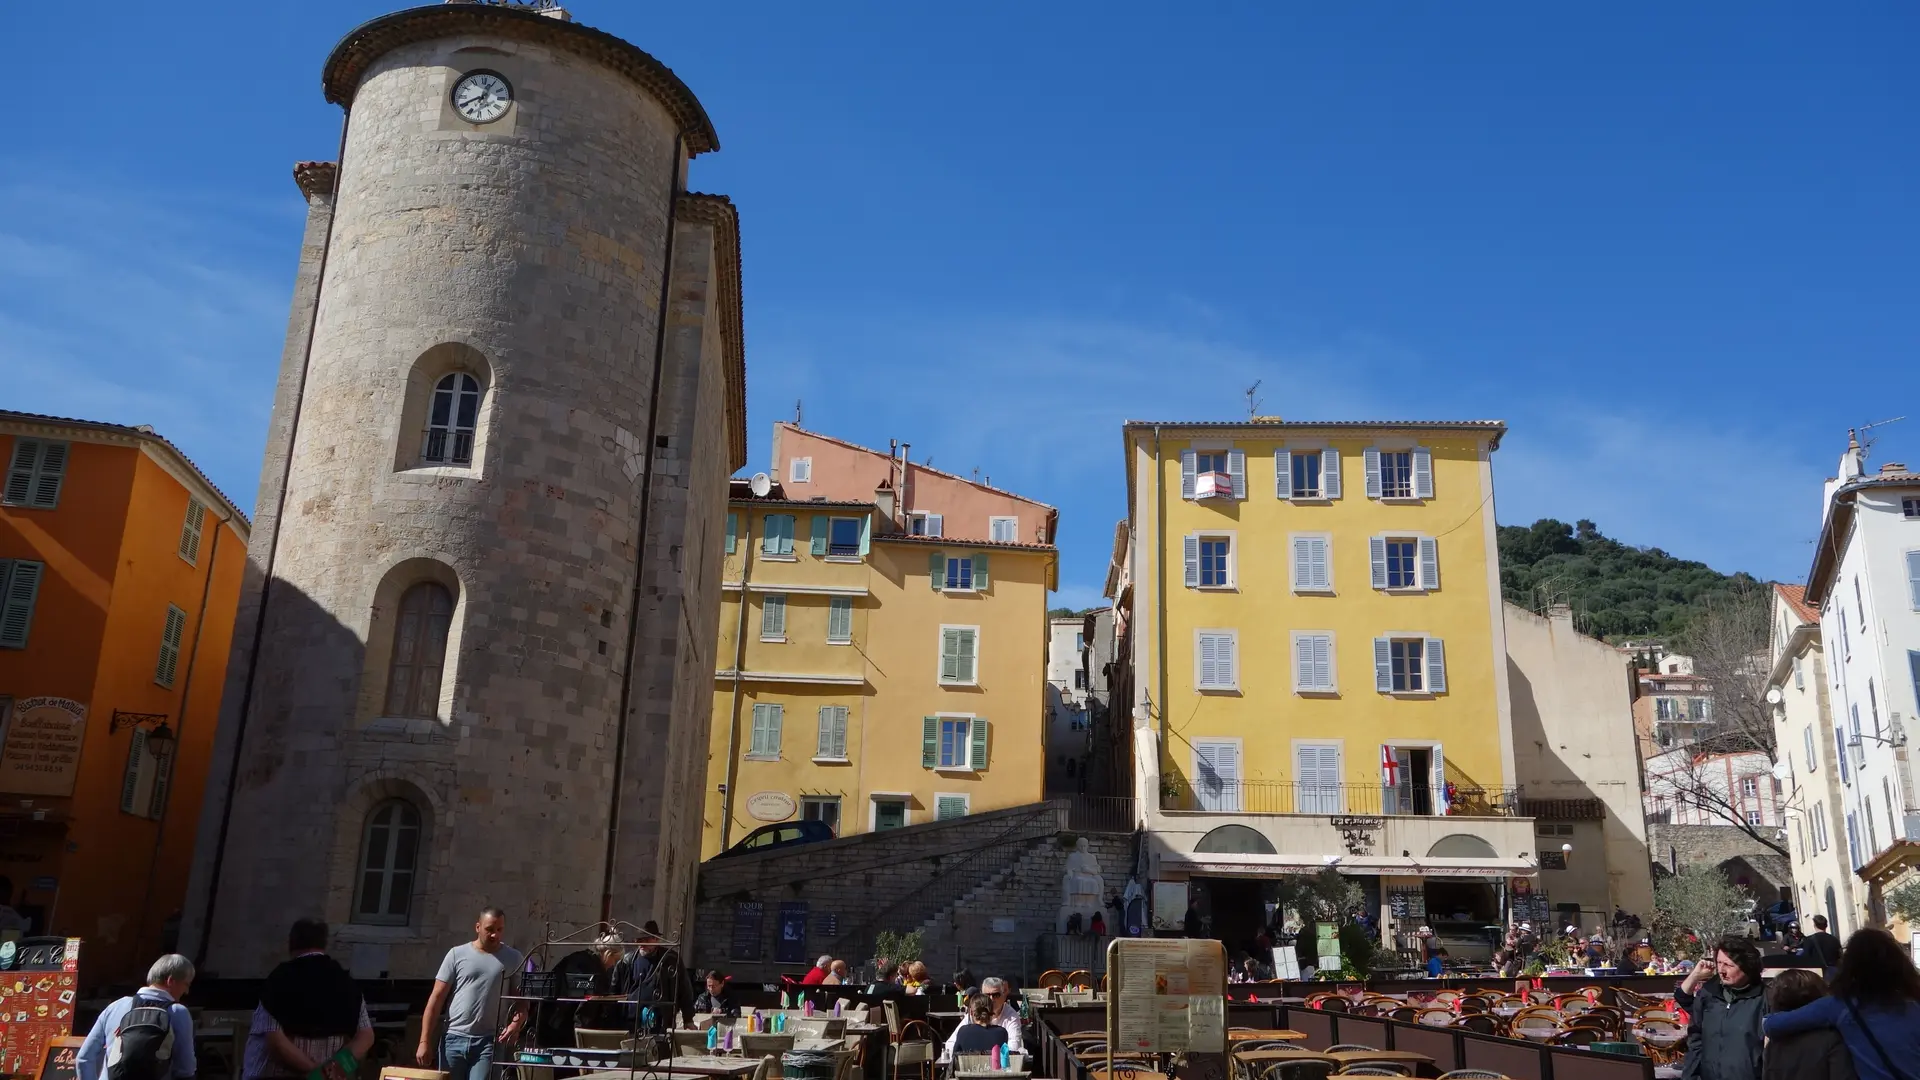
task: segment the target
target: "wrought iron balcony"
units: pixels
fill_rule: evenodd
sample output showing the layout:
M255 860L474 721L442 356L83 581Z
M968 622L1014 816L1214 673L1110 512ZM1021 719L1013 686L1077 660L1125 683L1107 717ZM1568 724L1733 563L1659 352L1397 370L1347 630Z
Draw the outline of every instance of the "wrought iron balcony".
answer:
M1427 786L1393 787L1377 784L1320 784L1285 781L1197 781L1163 778L1160 805L1161 810L1250 814L1294 814L1324 816L1412 816L1523 817L1520 788L1486 789L1451 785L1443 798Z

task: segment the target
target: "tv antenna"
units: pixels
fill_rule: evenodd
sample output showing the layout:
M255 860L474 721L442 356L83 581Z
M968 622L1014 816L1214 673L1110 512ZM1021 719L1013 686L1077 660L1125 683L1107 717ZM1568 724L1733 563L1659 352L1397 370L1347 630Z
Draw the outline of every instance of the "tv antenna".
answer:
M1861 460L1864 465L1877 439L1866 434L1872 429L1878 427L1884 427L1905 420L1906 415L1859 426L1856 430L1861 446Z
M1263 380L1257 380L1243 392L1247 400L1248 416L1250 420L1258 415L1261 399L1256 396L1258 390Z
M794 416L794 427L803 427L803 406L802 399L797 398L795 403Z

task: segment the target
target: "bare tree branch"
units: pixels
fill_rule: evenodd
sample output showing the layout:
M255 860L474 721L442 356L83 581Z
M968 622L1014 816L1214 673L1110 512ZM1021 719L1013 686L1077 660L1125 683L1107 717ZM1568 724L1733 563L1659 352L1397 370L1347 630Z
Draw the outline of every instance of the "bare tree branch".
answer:
M1776 759L1774 724L1764 699L1769 673L1770 600L1764 587L1740 584L1729 594L1711 596L1701 602L1690 622L1681 646L1694 662L1694 673L1709 683L1712 706L1711 726L1703 733L1703 741L1712 740L1719 752L1761 751L1771 763Z
M1791 857L1787 846L1775 838L1782 827L1776 822L1753 825L1746 818L1746 801L1737 793L1736 782L1747 777L1730 776L1724 758L1736 753L1758 754L1754 748L1722 749L1712 740L1648 760L1648 794L1672 799L1678 806L1692 808L1711 820L1697 823L1730 825L1782 857ZM1774 799L1770 773L1751 774L1762 786L1758 799Z

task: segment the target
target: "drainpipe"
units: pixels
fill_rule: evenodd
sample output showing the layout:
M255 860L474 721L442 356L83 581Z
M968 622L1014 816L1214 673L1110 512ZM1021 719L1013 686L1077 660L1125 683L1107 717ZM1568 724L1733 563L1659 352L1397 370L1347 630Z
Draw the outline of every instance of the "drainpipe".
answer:
M736 532L737 544L741 545L742 561L741 593L738 608L734 673L732 685L722 822L722 840L719 850L724 851L729 847L735 799L738 767L737 746L740 727L748 589L753 564L749 515L743 515L741 526Z
M630 598L623 671L616 724L608 829L605 849L600 918L602 922L612 921L615 858L620 824L621 786L624 781L624 763L635 662L633 650L637 639L647 548L647 535L657 448L655 444L670 306L678 199L681 189L681 161L685 130L677 130L670 159L665 243L646 434L643 446L645 457L639 500L634 577Z
M1162 761L1156 764L1163 769L1167 751L1165 721L1168 699L1168 681L1167 670L1168 638L1166 626L1167 591L1165 564L1166 560L1166 502L1160 426L1154 425L1154 463L1156 502L1156 628L1158 659L1158 680L1161 692L1158 723L1159 749ZM1149 797L1157 799L1158 792L1150 792Z

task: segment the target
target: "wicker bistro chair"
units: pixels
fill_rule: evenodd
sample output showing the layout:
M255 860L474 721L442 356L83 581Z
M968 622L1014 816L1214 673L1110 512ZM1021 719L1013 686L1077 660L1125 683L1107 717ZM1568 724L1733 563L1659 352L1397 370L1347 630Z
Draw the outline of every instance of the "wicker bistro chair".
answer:
M1332 1053L1353 1051L1376 1052L1381 1048L1359 1044L1338 1044L1329 1047L1325 1052Z
M1261 1075L1261 1080L1326 1080L1338 1066L1334 1061L1320 1057L1303 1057L1299 1060L1282 1060L1270 1064Z
M1432 1007L1420 1010L1415 1021L1423 1026L1444 1027L1452 1026L1456 1015L1451 1009Z
M1564 995L1556 1001L1555 1006L1561 1013L1569 1015L1586 1012L1595 1006L1584 995Z
M1634 1032L1634 1039L1640 1043L1649 1058L1657 1065L1671 1064L1683 1055L1687 1032L1677 1021L1669 1019L1643 1020Z
M1490 1013L1465 1013L1453 1020L1450 1027L1490 1035L1499 1035L1501 1031L1500 1021Z
M1408 1023L1415 1023L1421 1010L1419 1007L1408 1005L1401 1005L1383 1014L1389 1018L1398 1021Z
M1509 1024L1509 1030L1513 1038L1542 1042L1552 1039L1561 1029L1560 1022L1549 1013L1535 1012L1516 1015Z
M1370 1063L1365 1065L1351 1066L1333 1074L1335 1076L1390 1076L1409 1077L1413 1075L1409 1066L1397 1063Z
M1442 1073L1439 1080L1509 1080L1508 1075L1488 1070L1474 1069L1461 1069Z
M1095 984L1093 977L1090 972L1082 969L1070 973L1067 978L1067 982L1074 987L1091 991Z
M891 1074L896 1080L903 1076L911 1076L923 1080L934 1080L937 1051L935 1042L924 1040L913 1040L899 1043L893 1049L893 1062Z
M1564 1028L1549 1040L1553 1045L1570 1046L1589 1046L1596 1042L1610 1041L1609 1033L1598 1027L1575 1025Z
M1056 969L1050 969L1040 975L1038 982L1039 987L1050 989L1056 989L1068 985L1068 978L1067 974Z
M1116 1061L1112 1070L1094 1069L1087 1070L1091 1080L1166 1080L1152 1065L1142 1062L1133 1062L1123 1063Z

